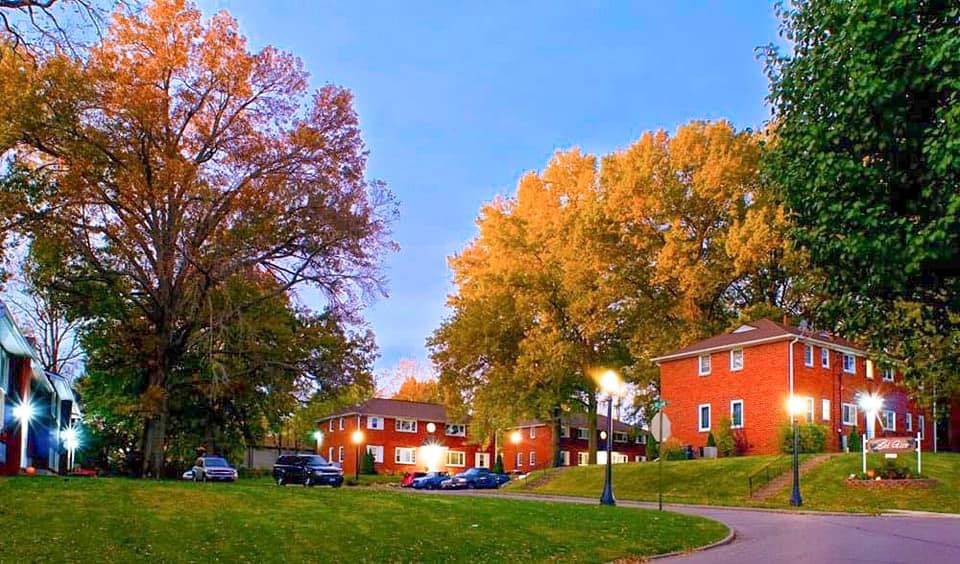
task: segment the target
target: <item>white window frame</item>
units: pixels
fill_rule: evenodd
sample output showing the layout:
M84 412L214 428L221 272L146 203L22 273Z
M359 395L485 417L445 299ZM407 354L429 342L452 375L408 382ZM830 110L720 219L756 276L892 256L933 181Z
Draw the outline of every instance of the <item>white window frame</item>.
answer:
M334 452L334 447L330 446L329 448L328 446L328 454L327 461L331 463L335 462L333 454Z
M830 349L825 347L821 347L820 362L822 368L830 369Z
M479 468L490 468L490 454L485 452L475 452L475 466Z
M339 463L343 463L344 459L344 447L339 445L338 450L338 461Z
M918 432L920 436L921 440L925 437L925 416L921 414L922 415L918 415Z
M831 421L831 399L821 399L821 416L823 421Z
M807 367L814 367L814 349L813 345L809 344L804 344L804 365Z
M519 468L523 466L523 462L524 458L522 452L518 451L516 454L516 468Z
M579 451L577 454L578 466L584 466L589 465L589 453L587 452Z
M534 467L532 466L536 466L536 451L529 451L529 466Z
M563 438L570 438L570 427L565 425L561 425L560 432L560 437Z
M709 432L711 428L712 411L711 404L708 403L704 404L699 404L697 412L698 424L698 432ZM703 425L703 408L707 408L707 425L705 428Z
M709 375L712 370L712 361L711 354L707 353L708 354L702 354L698 356L698 375L701 376ZM704 371L704 361L706 361L706 368Z
M856 356L852 354L847 353L843 353L843 358L842 363L843 373L856 375ZM848 358L851 362L852 368L848 369L847 364Z
M740 348L730 350L730 372L740 371L744 369L744 350Z
M536 439L537 434L535 426L531 426L528 431L528 435L530 439Z
M447 450L446 457L446 465L452 467L466 467L466 452L458 450ZM451 457L452 455L456 456L459 460L459 462L451 462Z
M570 466L570 452L565 450L564 450L560 452L561 456L561 466Z
M410 433L416 433L418 429L418 422L416 419L406 418L395 418L395 431L399 432Z
M881 373L883 381L890 382L895 382L895 372L893 368L883 368Z
M892 410L881 410L881 426L882 430L887 431L896 431L896 412ZM888 422L892 422L892 426L887 426ZM888 421L888 415L891 420Z
M618 432L614 431L614 443L624 443L628 442L628 434L625 432Z
M466 436L466 426L463 424L445 424L445 436L451 436L462 437Z
M577 438L581 440L589 440L589 429L587 428L579 428L578 426L577 431Z
M366 445L366 452L374 454L374 462L383 464L384 447L379 445Z
M816 421L815 416L815 402L813 397L805 397L806 414L806 421L809 423L813 423Z
M737 400L732 400L730 403L730 409L731 429L740 429L744 428L745 412L744 406L744 402L741 398ZM740 408L740 423L736 425L734 418L735 413L734 408L735 404L739 404Z
M850 403L842 403L841 412L841 419L842 425L847 426L857 426L857 405ZM852 415L852 420L847 418L848 413Z
M905 417L905 432L913 432L913 418L911 412L906 412Z
M344 418L342 417L340 417L338 427L340 431L344 430Z
M395 455L394 460L395 464L404 465L416 465L416 453L417 449L412 447L395 447ZM410 455L408 456L402 456L404 455Z
M367 416L367 428L373 430L384 430L384 418L380 416Z
M333 432L334 430L334 420L332 417L329 421L328 430L329 432Z

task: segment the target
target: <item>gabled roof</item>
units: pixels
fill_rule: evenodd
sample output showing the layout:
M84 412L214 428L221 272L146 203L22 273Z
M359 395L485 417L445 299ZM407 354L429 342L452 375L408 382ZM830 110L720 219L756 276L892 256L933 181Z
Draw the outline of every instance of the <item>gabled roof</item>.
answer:
M865 354L865 350L854 343L835 336L829 332L812 329L803 329L764 318L743 325L730 332L699 341L688 346L651 360L655 362L682 358L702 353L733 348L741 345L758 344L794 338L798 337L802 340L832 347L844 351L861 355Z
M407 418L427 421L442 422L447 422L446 410L443 405L431 403L382 398L373 398L355 406L322 418L318 422L326 421L332 418L341 417L349 415L369 415L396 418Z

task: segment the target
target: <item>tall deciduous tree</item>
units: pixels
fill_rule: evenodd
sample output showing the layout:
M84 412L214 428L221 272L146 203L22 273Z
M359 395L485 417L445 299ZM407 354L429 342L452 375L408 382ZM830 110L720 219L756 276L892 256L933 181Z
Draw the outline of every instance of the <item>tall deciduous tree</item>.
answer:
M53 80L36 84L47 112L25 121L18 137L21 167L36 174L39 162L51 180L51 190L30 193L21 222L43 255L62 265L61 289L84 317L97 317L107 305L120 312L114 334L122 334L141 355L144 384L140 399L146 472L159 472L168 420L171 377L185 358L207 343L203 320L213 295L234 277L256 271L276 281L275 295L306 283L322 290L333 307L347 308L381 289L379 258L392 245L387 238L387 223L395 210L384 187L365 178L365 153L349 92L331 85L309 94L306 75L298 59L270 47L251 53L232 18L223 12L204 22L198 10L181 0L156 0L140 14L117 13L104 41L93 49L84 65L64 64ZM250 304L238 304L232 309L240 315L266 298L258 295Z
M851 337L865 339L901 363L913 382L944 394L960 385L960 221L960 64L960 36L957 29L960 7L956 2L931 1L899 2L797 0L782 11L783 35L793 45L789 53L768 49L768 66L778 139L767 166L769 176L779 185L796 227L791 234L821 272L826 299L819 312L823 322Z

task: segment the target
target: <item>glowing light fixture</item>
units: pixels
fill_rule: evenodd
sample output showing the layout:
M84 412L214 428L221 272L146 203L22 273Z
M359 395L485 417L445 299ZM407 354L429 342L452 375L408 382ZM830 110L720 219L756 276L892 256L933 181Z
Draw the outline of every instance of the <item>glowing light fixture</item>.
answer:
M787 405L788 413L793 416L799 415L804 413L806 403L803 397L792 395L787 399Z
M605 393L612 396L621 394L623 383L618 374L612 370L605 370L601 376L600 383L601 390Z
M68 451L74 451L78 449L80 445L80 437L77 429L73 427L68 427L61 432L61 437L64 447Z
M606 440L607 436L607 432L605 431L601 431L600 436L601 440Z
M33 406L28 402L21 402L13 408L12 412L13 416L21 422L26 422L33 418L34 412Z
M428 432L433 434L436 430L436 424L432 422L429 422L426 427Z
M511 442L516 445L520 443L522 439L522 435L520 431L516 430L511 433L510 438Z
M361 430L357 429L351 434L352 442L356 445L361 444L364 440L364 434Z
M313 439L319 443L323 442L322 441L324 436L322 432L318 430L313 433Z
M428 472L435 472L441 469L445 448L441 445L436 443L428 443L420 447L420 457Z
M858 399L858 403L862 410L868 413L876 413L883 407L884 401L881 396L874 394L861 394Z

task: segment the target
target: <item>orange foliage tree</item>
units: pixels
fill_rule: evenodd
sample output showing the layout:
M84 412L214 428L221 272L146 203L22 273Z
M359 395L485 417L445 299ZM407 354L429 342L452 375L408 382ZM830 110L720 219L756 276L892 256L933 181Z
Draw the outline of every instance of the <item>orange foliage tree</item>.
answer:
M116 330L137 346L142 357L142 404L144 473L157 474L162 469L169 379L181 358L202 344L205 327L202 318L214 292L235 276L255 270L276 280L275 292L287 292L303 283L322 290L332 308L351 309L382 288L378 265L384 251L392 248L387 227L396 207L384 186L365 177L366 154L349 91L331 85L311 93L301 61L270 46L253 53L228 13L203 20L198 9L182 0L156 0L139 13L116 12L106 36L81 65L58 59L44 63L60 69L30 85L44 101L42 112L19 125L15 167L47 180L48 189L36 190L37 183L23 182L26 204L17 223L33 241L35 257L57 267L59 288L83 316L116 315ZM245 304L233 304L235 312L245 311Z

